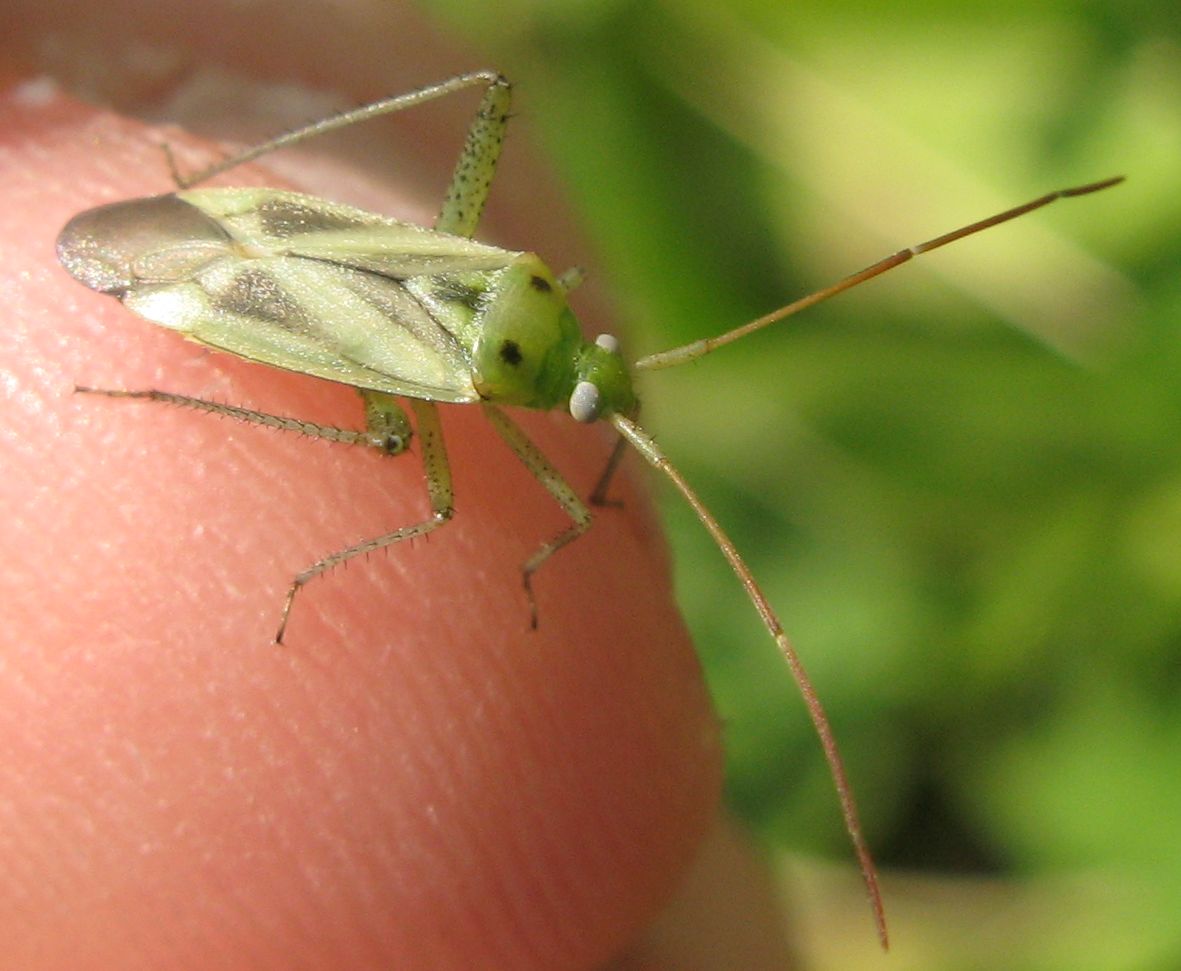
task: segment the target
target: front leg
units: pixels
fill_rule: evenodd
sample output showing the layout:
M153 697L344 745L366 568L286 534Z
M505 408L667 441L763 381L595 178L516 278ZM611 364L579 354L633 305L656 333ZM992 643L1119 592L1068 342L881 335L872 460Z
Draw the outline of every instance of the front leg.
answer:
M590 512L574 490L551 464L537 447L511 419L495 406L486 403L483 407L490 422L520 460L562 507L572 521L572 525L545 543L527 560L522 569L523 582L529 604L531 627L535 629L538 625L538 612L532 586L532 576L549 557L587 531L593 521Z

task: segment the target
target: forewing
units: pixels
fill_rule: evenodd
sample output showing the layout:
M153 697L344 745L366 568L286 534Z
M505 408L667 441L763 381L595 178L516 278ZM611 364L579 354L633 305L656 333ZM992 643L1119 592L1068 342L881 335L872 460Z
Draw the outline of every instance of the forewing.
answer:
M271 189L208 189L183 191L177 195L217 220L242 248L253 254L290 255L325 261L399 279L426 274L450 274L501 269L518 257L517 253L388 218L359 209L302 194Z
M367 389L437 401L458 402L476 401L467 349L429 314L420 301L397 279L330 262L298 256L242 258L233 253L209 263L185 281L135 286L123 299L132 311L207 345L258 362Z

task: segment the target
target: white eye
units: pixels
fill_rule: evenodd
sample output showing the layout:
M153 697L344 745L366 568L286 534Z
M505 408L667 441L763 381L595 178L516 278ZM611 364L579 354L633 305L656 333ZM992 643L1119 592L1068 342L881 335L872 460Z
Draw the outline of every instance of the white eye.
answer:
M612 353L619 353L620 347L618 340L613 335L607 334L601 334L595 339L595 344L599 347Z
M576 421L585 423L594 421L598 419L602 406L602 398L599 388L589 381L579 381L576 386L569 400L569 412Z

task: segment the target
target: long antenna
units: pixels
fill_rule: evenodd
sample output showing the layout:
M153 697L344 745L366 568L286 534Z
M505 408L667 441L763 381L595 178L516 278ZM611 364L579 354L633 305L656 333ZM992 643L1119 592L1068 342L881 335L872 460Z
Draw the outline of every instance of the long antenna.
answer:
M826 714L800 658L787 636L777 616L741 555L715 518L649 435L630 419L615 412L610 419L620 434L654 467L665 474L684 498L713 539L738 578L768 631L776 643L802 695L810 718L821 743L839 800L846 829L852 842L871 905L878 934L883 950L889 947L888 931L876 868L863 832L852 791L836 741Z
M897 252L835 283L721 335L696 341L639 359L633 365L636 370L655 370L688 362L841 293L884 273L918 256L1048 205L1059 199L1080 196L1100 191L1125 181L1123 175L1088 184L1055 191L1023 204Z
M852 790L831 726L802 662L757 581L724 530L650 436L631 419L618 413L609 416L618 431L651 465L666 475L683 497L725 557L781 653L803 697L810 718L821 743L837 793L844 822L855 851L883 950L889 947L888 931L876 868L863 833ZM1018 206L899 251L831 285L719 336L696 341L637 360L635 370L656 370L688 362L863 283L921 255L1043 207L1059 199L1085 195L1105 189L1124 181L1123 175L1087 184L1055 191ZM620 455L617 448L593 495L602 496Z

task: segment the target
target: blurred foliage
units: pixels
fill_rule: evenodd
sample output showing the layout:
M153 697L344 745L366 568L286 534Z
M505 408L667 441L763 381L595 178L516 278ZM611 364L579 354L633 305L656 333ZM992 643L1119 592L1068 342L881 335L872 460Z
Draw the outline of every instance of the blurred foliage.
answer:
M1097 882L1110 893L1035 895L1003 949L986 958L965 941L935 963L897 962L893 967L1172 968L1181 964L1181 487L1181 22L1173 2L899 4L585 0L436 1L427 6L519 85L519 109L551 153L597 247L593 272L609 283L636 355L726 330L897 249L1055 188L1124 173L1129 182L1099 195L1068 201L930 256L696 364L644 378L646 421L738 542L796 640L839 734L871 836L884 867L1002 879L1025 891L1052 879ZM845 859L848 853L827 775L782 663L705 533L669 493L667 515L684 605L727 725L733 804L771 840Z

